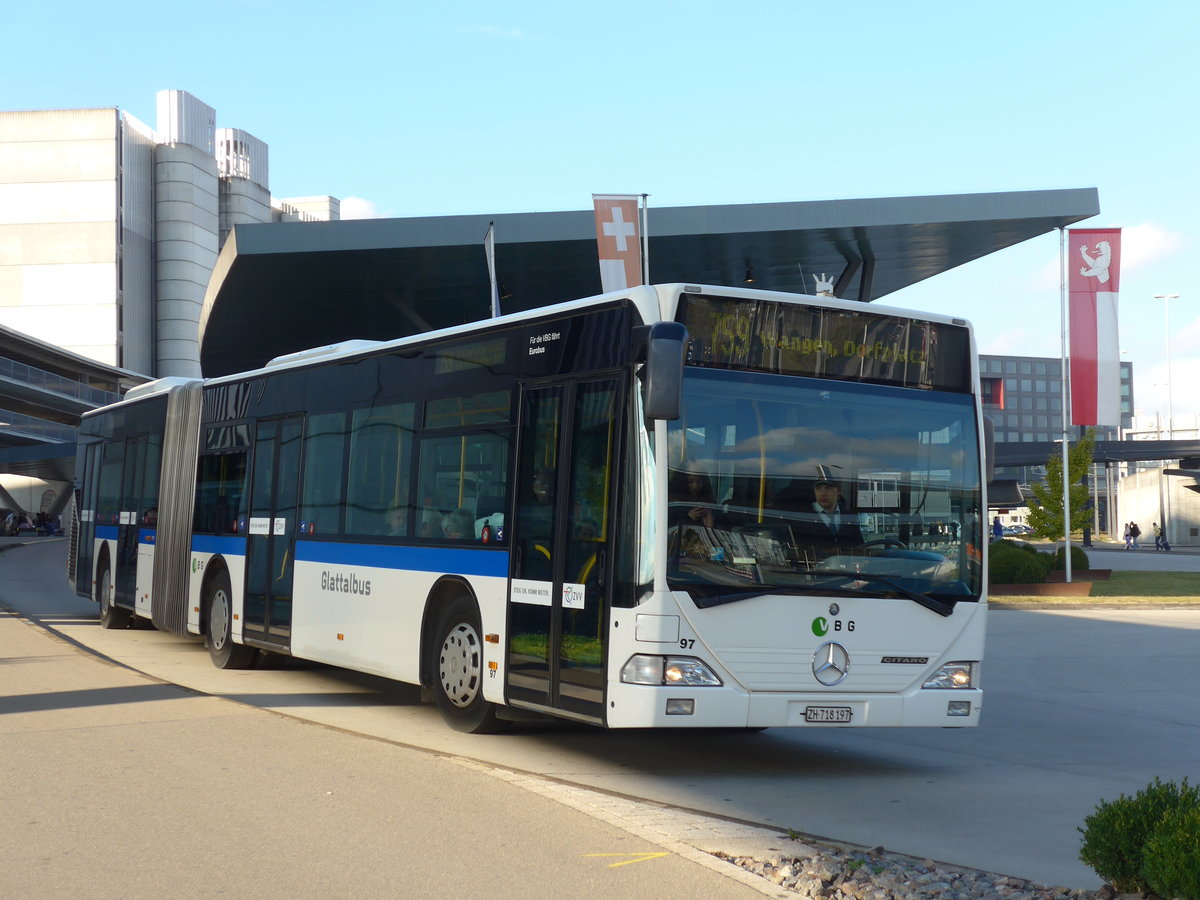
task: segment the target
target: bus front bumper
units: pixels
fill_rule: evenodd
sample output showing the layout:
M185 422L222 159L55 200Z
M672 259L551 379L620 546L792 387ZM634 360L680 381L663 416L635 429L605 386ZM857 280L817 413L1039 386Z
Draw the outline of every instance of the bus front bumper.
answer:
M938 690L922 688L898 694L745 692L727 687L662 687L619 683L609 685L607 724L613 728L642 727L752 727L970 727L978 725L982 704L982 692L977 689Z

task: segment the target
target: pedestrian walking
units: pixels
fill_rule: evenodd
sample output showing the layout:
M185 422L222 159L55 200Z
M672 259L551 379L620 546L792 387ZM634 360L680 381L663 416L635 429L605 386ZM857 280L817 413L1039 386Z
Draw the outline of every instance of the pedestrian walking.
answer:
M1162 549L1163 533L1158 523L1154 522L1152 525L1152 531L1154 538L1155 546L1155 550L1158 551Z
M992 541L1000 541L1003 537L1003 526L998 515L994 517L992 525Z
M1131 523L1126 522L1124 526L1123 535L1124 545L1123 549L1128 550L1132 549Z
M1136 550L1140 550L1139 540L1141 532L1139 527L1136 522L1130 522L1130 531L1132 542L1132 549Z

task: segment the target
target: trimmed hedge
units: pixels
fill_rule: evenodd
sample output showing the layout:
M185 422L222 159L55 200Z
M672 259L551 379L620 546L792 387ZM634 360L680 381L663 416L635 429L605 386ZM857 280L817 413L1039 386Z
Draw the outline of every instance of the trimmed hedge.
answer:
M1090 561L1087 555L1083 549L1073 544L1071 546L1071 563L1073 571L1078 570L1090 569ZM1065 557L1064 548L1059 547L1053 558L1053 570L1065 570Z
M989 558L989 578L992 584L1044 583L1050 571L1065 569L1064 548L1058 548L1055 553L1042 552L1029 543L1004 539L991 544ZM1081 548L1071 545L1071 560L1073 571L1090 569L1090 563L1086 553Z
M1028 543L1004 540L991 543L988 561L989 581L996 584L1011 584L1044 583L1053 561L1049 554L1042 554Z
M1200 827L1200 791L1184 778L1181 785L1156 779L1131 799L1123 794L1115 801L1102 801L1079 829L1083 837L1079 858L1121 893L1152 891L1163 896L1200 900L1200 849L1196 840Z

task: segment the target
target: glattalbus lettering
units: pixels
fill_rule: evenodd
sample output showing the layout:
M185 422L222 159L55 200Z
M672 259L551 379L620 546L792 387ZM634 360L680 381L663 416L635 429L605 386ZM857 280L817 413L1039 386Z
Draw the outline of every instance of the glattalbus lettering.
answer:
M330 592L355 594L369 597L371 593L371 581L367 579L359 579L353 572L349 576L336 572L323 571L321 575L321 590Z

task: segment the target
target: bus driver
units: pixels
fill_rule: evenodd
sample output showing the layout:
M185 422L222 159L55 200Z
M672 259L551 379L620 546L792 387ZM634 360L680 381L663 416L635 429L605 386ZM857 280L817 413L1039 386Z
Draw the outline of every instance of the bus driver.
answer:
M794 539L800 547L813 550L820 559L863 545L864 538L856 516L845 511L841 495L841 484L830 472L830 467L818 466L818 479L812 483L812 500L806 504L800 497L801 489L794 483L781 491L778 501L781 506L790 506L800 512L799 521L794 524ZM789 500L800 501L793 504Z

